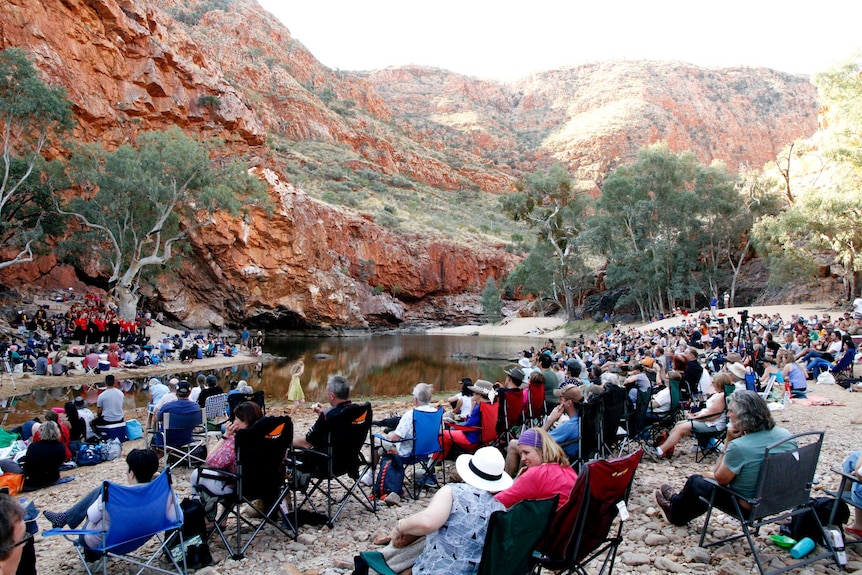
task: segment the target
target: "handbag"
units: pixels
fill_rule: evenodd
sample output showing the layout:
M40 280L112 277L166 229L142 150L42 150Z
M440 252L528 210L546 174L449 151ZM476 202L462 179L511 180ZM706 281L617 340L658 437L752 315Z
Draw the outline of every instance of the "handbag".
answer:
M122 453L122 447L119 439L116 438L109 441L101 441L99 445L102 457L104 461L110 461L118 458Z
M135 419L131 419L126 422L126 433L128 440L132 440L139 439L143 436L143 431L141 423Z

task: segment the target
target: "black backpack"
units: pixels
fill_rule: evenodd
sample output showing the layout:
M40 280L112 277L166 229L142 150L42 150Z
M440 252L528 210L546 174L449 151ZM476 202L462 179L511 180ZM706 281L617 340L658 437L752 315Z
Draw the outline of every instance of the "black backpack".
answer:
M810 509L792 517L789 526L782 526L781 532L790 536L798 541L807 536L820 545L824 545L823 535L818 526L817 522ZM810 502L822 526L826 527L829 521L832 510L836 500L830 497L811 498ZM839 501L834 524L843 525L849 520L850 514L848 505L844 501Z

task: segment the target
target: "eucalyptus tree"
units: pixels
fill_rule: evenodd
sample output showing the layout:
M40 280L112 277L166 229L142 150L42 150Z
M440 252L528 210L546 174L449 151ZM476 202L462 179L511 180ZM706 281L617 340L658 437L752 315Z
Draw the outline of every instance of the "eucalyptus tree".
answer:
M822 105L825 129L821 133L821 148L828 163L825 171L829 176L804 189L797 183L795 201L779 214L763 218L754 229L758 247L768 255L772 282L793 274L796 278L813 273L819 263L837 263L843 268L846 299L852 299L858 293L862 264L860 249L862 245L862 66L857 60L840 65L814 77Z
M570 176L562 165L556 164L546 171L540 170L526 175L517 192L502 198L502 208L512 220L525 222L537 233L538 241L550 245L555 271L550 277L538 278L538 282L551 287L550 291L555 294L561 294L568 321L576 319L575 291L590 277L580 250L579 237L584 228L587 209L591 201L587 194L574 189Z
M736 179L720 164L702 166L691 152L673 153L666 144L657 144L640 150L634 163L618 167L608 176L589 222L589 232L585 235L591 246L608 260L606 282L610 287L629 286L631 291L619 303L636 302L644 318L652 313L671 310L682 299L694 307L697 295L704 295L708 298L718 293L718 286L725 281L728 252L737 245L745 231L746 220L740 216L744 201L736 188Z
M141 273L161 270L178 256L178 249L194 230L213 224L216 211L236 216L247 206L265 204L264 184L249 173L239 160L213 156L222 149L216 141L202 142L185 135L177 126L164 131L142 132L134 143L125 144L110 153L98 144L84 145L75 150L67 166L66 175L76 195L63 205L57 204L57 211L77 219L81 230L73 239L79 248L78 257L94 258L106 273L111 290L117 299L121 317L134 318L140 296Z
M23 50L10 48L0 52L0 144L2 148L0 159L0 249L7 256L0 259L0 269L16 264L33 261L34 255L34 244L42 237L46 210L50 208L50 197L39 177L43 161L42 152L51 137L60 137L73 127L73 120L70 105L62 88L46 85L40 78Z

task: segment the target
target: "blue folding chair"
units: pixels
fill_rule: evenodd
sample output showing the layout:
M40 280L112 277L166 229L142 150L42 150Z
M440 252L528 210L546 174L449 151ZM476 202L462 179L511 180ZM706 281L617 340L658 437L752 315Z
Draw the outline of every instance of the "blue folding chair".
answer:
M374 437L382 441L389 441L396 444L408 441L412 441L412 453L402 458L402 464L412 466L412 475L409 479L405 473L404 488L414 499L418 499L419 494L423 489L438 485L434 462L430 457L442 450L442 436L444 408L440 407L435 411L431 412L413 409L413 437L406 437L398 441L391 441L381 434L374 434ZM416 481L417 465L425 472L421 483ZM442 470L442 480L445 484L445 466L441 466Z
M171 544L177 543L183 549L182 531L183 515L178 498L172 487L170 468L166 468L156 479L149 483L131 486L120 485L106 481L102 485L101 500L105 516L115 520L105 521L103 530L81 529L53 529L42 532L43 537L63 536L72 543L88 574L94 573L87 561L97 557L99 562L95 571L108 575L107 562L110 557L141 567L137 574L149 569L160 573L182 575L186 572L185 554L180 552L180 560L171 554L168 545L169 532L177 534ZM155 537L160 545L148 556L133 554ZM91 547L83 545L85 535L96 535L101 542ZM174 570L163 568L156 564L160 557L168 557Z

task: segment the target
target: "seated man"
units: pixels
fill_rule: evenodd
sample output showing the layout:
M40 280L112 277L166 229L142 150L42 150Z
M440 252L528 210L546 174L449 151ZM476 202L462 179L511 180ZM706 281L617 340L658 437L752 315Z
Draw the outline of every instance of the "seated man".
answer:
M388 450L397 450L400 456L407 457L411 455L413 446L413 441L400 441L405 438L414 436L413 417L414 410L432 413L437 412L436 408L430 405L434 388L430 384L424 383L418 383L414 388L412 393L414 407L403 414L395 430L385 436L389 441L382 442L384 448Z
M176 386L176 390L177 400L167 403L158 411L157 418L161 425L164 421L165 414L190 415L201 415L201 408L194 402L189 399L191 392L191 387L188 381L180 381ZM192 443L193 439L193 428L184 428L182 429L169 429L167 433L167 437L162 437L159 432L154 438L154 444L159 445L166 444L172 446L180 446Z
M754 391L735 391L730 397L728 413L730 421L727 429L725 453L720 454L713 473L715 481L721 485L728 485L747 497L752 496L756 487L765 448L770 445L791 435L788 430L776 426L765 400ZM656 501L670 523L681 526L706 512L709 506L702 501L701 496L709 500L715 487L702 476L697 474L689 477L682 491L676 494L670 485L664 483L655 493ZM715 502L721 507L731 506L730 495L723 491L716 494ZM795 443L789 442L781 446L785 452L796 448Z
M328 380L326 386L329 403L333 406L327 410L320 404L314 405L314 410L319 417L304 437L294 438L293 443L294 447L323 451L327 448L328 434L330 430L330 422L346 409L352 405L350 398L350 385L342 375L331 375Z
M124 398L123 392L115 386L116 382L115 377L110 374L105 376L104 384L106 388L98 397L96 404L98 409L98 416L93 420L92 425L94 428L122 422L124 419L124 412L123 408Z
M110 518L104 515L101 497L102 490L101 486L89 492L89 493L67 510L63 512L43 511L43 515L49 520L53 528L62 528L67 525L75 530L87 518L85 529L99 530L110 524ZM126 458L128 469L126 480L131 485L150 483L158 471L159 465L158 455L150 449L133 449ZM84 535L84 545L91 548L101 543L101 535Z

